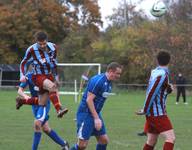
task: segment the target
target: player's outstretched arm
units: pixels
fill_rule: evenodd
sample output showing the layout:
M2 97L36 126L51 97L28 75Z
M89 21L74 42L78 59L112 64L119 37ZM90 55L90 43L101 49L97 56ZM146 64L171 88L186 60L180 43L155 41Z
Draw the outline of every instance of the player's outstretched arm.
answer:
M31 97L24 93L24 89L21 87L19 87L18 91L18 95L23 98L26 99L32 98Z

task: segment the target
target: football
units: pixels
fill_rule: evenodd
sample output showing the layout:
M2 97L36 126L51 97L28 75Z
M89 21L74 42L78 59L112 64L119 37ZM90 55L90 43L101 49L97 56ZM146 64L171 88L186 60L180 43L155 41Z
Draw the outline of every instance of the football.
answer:
M156 17L160 17L164 15L166 13L167 9L167 8L164 2L160 0L158 1L156 1L153 5L150 11L153 16Z

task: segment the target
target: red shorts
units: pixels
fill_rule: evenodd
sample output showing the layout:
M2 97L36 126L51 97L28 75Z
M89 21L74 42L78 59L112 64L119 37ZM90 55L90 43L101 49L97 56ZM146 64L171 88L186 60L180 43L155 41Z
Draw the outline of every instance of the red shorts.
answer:
M171 122L168 117L169 116L164 115L163 116L159 116L153 117L155 116L150 116L146 117L146 129L147 133L160 134L162 132L167 131L173 129Z
M37 75L33 75L32 78L33 81L36 87L37 86L39 89L39 93L42 94L46 92L48 92L48 90L43 89L43 83L45 79L48 79L54 82L54 80L53 75L49 74L50 75L38 74Z

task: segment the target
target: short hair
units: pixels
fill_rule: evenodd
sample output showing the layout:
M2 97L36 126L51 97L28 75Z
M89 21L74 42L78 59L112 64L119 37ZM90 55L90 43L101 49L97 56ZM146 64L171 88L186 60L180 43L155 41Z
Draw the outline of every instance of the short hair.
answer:
M111 70L115 71L117 68L121 68L122 70L122 67L119 63L115 62L111 62L107 67L107 71Z
M41 31L39 33L38 31L35 35L36 41L41 41L39 42L43 41L48 40L48 37L46 33Z
M157 56L157 58L158 64L164 66L169 64L170 60L170 54L168 52L164 51L160 51Z

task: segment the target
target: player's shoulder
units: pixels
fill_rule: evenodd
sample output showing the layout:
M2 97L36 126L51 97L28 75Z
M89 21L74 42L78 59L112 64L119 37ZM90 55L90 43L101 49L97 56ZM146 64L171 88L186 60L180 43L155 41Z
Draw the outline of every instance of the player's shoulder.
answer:
M98 83L102 83L106 81L106 76L103 72L102 74L98 74L94 76L90 79L92 83L93 82Z
M161 76L165 76L167 74L166 70L160 67L158 67L156 68L151 71L151 76L154 78Z
M160 76L163 77L167 75L167 72L165 68L157 67L151 71L151 76L152 78L156 78Z
M31 45L27 48L27 51L35 50L37 46L36 47L36 43L35 43Z
M52 50L53 50L53 51L57 49L57 48L56 44L51 42L47 42L48 47Z

